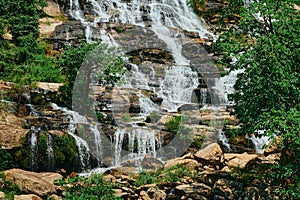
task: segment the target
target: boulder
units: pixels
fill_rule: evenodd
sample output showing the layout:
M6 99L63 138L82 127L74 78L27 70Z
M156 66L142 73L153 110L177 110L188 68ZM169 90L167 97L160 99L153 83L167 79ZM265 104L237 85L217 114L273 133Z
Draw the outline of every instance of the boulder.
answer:
M54 17L58 17L62 15L60 8L60 6L58 4L51 0L48 0L47 3L48 5L45 7L43 9L46 15Z
M194 155L197 160L202 163L211 165L216 166L216 165L220 164L221 159L223 154L222 150L219 145L220 144L214 143L212 143L203 149L195 153Z
M211 187L208 186L202 183L194 183L190 184L187 184L176 186L176 188L175 188L178 194L186 196L187 198L203 200L201 199L208 199L205 197L209 197L211 192Z
M198 169L201 165L196 160L190 159L174 158L176 159L168 160L166 163L164 167L167 168L178 165L184 165L190 170L194 170Z
M150 155L146 155L143 159L141 163L141 165L143 168L144 169L151 169L155 170L163 168L163 162L154 157Z
M39 195L39 196L44 197L48 195L54 194L58 192L59 188L50 182L47 181L42 178L40 173L31 172L19 169L11 169L4 171L4 172L6 176L6 180L10 182L14 183L19 186L19 187L23 192L28 193Z
M255 161L256 160L258 156L255 154L247 154L249 153L238 154L232 153L234 154L229 153L225 153L224 156L224 162L227 166L231 167L235 167L244 168L250 163Z
M41 179L42 179L50 183L54 183L55 180L62 180L63 178L63 176L61 174L49 172L41 172L43 173L39 173Z
M28 194L30 195L16 195L14 196L14 200L41 200L43 199L38 196L33 194Z

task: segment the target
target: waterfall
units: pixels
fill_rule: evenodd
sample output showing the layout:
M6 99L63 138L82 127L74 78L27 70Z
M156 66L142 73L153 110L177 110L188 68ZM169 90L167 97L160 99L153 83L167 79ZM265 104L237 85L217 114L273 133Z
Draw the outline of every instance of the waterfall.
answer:
M115 166L119 166L122 162L127 160L130 159L135 159L135 165L138 166L145 155L151 155L155 157L157 153L156 144L155 134L153 130L151 130L144 128L139 128L135 127L133 130L133 128L127 129L120 129L115 132L114 136L115 140L114 143L115 147L114 158L114 164ZM128 139L127 146L129 154L123 157L122 152L123 147L125 139L125 137L127 141Z
M265 153L264 152L264 148L268 143L269 145L270 139L268 136L265 136L263 135L264 131L260 130L258 131L256 131L256 135L254 134L253 133L250 137L247 133L246 138L247 139L249 139L252 143L253 144L256 151L256 153L261 154Z
M136 0L126 1L122 0L106 1L101 1L91 0L85 3L89 5L88 12L83 9L78 0L70 0L70 8L69 13L72 18L81 22L85 27L85 35L88 42L92 42L94 38L99 38L110 46L118 46L118 44L112 36L108 34L104 27L106 23L112 23L131 24L140 27L146 27L155 34L155 39L164 43L171 54L174 62L169 65L164 65L158 74L159 66L155 66L145 62L141 65L132 65L131 73L124 84L118 87L123 88L145 90L152 91L157 97L162 99L161 104L155 103L149 96L139 95L139 103L142 110L136 120L144 117L153 112L158 112L162 111L171 112L177 112L178 108L186 104L191 104L193 91L199 86L198 73L190 67L190 61L184 56L182 52L185 35L185 31L193 33L196 37L207 38L215 41L217 37L208 31L208 27L193 11L188 5L188 0ZM157 138L155 131L148 128L144 128L136 126L139 121L134 121L121 127L111 136L114 148L113 162L116 166L122 164L126 159L141 158L148 154L158 158L158 151L162 144L162 137ZM90 149L86 142L75 134L76 123L87 123L86 119L83 119L74 112L66 111L70 116L69 134L75 138L78 148L82 165L84 166L84 156ZM95 145L95 150L98 161L102 159L102 150L100 133L98 129L97 125L90 125L90 129L94 136L95 141L89 145ZM207 88L201 91L201 97L203 102L207 103ZM145 48L149 46L150 41L146 41ZM139 159L135 159L135 164L138 164ZM89 13L86 17L84 13Z
M218 137L219 141L223 144L222 145L226 147L226 150L230 150L231 149L230 146L228 139L226 137L226 135L225 135L223 130L221 129L217 129Z
M103 160L102 153L103 149L102 148L101 141L101 137L100 133L98 129L98 125L96 123L95 125L91 125L90 128L91 131L94 135L95 147L96 151L95 156L96 154L96 158L98 162L98 166L101 166L102 158Z
M54 154L53 143L53 139L51 134L47 133L46 136L47 134L47 147L46 152L48 159L48 170L50 171L54 170Z
M37 142L38 135L40 131L40 127L38 127L32 126L31 128L29 141L30 143L30 169L34 171L36 171L38 168L38 140Z
M78 113L58 106L54 103L51 103L52 108L55 110L60 110L66 113L68 122L69 124L68 130L68 134L72 136L75 139L78 152L78 156L80 161L81 167L82 169L86 169L89 167L90 151L88 144L85 140L76 135L75 134L76 128L78 124L83 123L88 123L86 118Z

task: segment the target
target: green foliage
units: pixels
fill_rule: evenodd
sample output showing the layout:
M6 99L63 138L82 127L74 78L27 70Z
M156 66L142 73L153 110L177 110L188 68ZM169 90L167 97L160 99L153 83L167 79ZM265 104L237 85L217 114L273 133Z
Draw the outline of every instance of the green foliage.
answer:
M83 104L87 104L90 106L87 101L89 93L89 87L91 82L97 79L96 83L92 82L95 84L100 84L106 86L110 85L114 85L120 80L122 76L125 72L124 66L124 62L120 55L115 52L118 51L114 48L108 48L107 44L101 43L94 43L92 44L84 43L78 47L74 47L70 46L65 48L60 59L58 61L58 66L63 69L63 73L66 78L66 81L63 87L59 88L61 93L58 100L58 104L66 106L70 108L72 104L72 91L76 91L73 93L73 97L78 105L79 108ZM91 78L91 75L95 75Z
M242 17L238 27L232 27L230 31L222 35L213 47L213 51L225 52L222 61L227 64L231 57L237 58L237 62L230 67L233 69L242 69L245 71L240 74L234 87L236 91L230 98L234 103L233 108L242 125L242 132L247 133L256 133L257 130L263 130L265 135L272 137L280 137L281 141L281 147L283 150L280 163L281 167L285 167L285 171L279 171L280 177L283 172L294 185L298 182L292 177L299 173L300 125L300 67L299 63L300 59L300 41L299 12L294 7L294 5L299 5L299 1L295 0L274 1L268 0L255 0L243 7L241 14ZM291 191L286 194L295 195Z
M80 177L68 178L67 180L61 181L58 183L65 188L65 191L63 199L68 200L68 199L73 200L87 200L85 199L94 200L120 200L121 198L116 197L113 195L114 193L113 189L112 191L113 185L103 180L102 176L100 175L94 174L89 177L90 178Z
M74 138L68 135L61 136L57 136L53 135L53 144L55 163L55 168L58 169L62 169L62 168L68 171L73 171L77 168L76 164L76 160L77 150L76 142Z
M184 116L175 116L173 117L166 122L165 125L168 131L169 131L173 133L177 133L182 127L181 127L186 121L186 117Z
M4 29L5 28L12 33L13 39L16 44L20 43L19 42L19 37L26 36L30 34L37 38L39 34L38 26L39 22L38 20L41 13L43 7L47 5L47 1L43 0L34 0L28 1L26 0L10 1L0 0L0 17L1 21L5 21L0 28Z
M171 183L179 181L184 177L194 177L194 171L190 171L185 165L177 165L170 167L162 170L162 169L154 171L146 172L144 172L144 171L140 173L136 181L137 182L132 183L136 186L139 186L148 184L159 183L167 182Z
M0 78L6 81L10 81L21 84L31 84L37 81L54 82L62 82L63 78L61 75L60 69L56 67L54 63L54 59L45 55L46 46L41 43L38 43L32 34L24 36L20 36L18 40L20 45L16 46L12 44L8 44L0 47L0 55L1 53L0 62L1 63L0 70Z
M4 173L2 173L4 172L0 173L0 180L2 180L2 184L0 190L1 192L2 190L5 194L5 199L9 200L13 200L14 199L14 195L19 195L21 194L21 190L20 189L17 185L10 182L6 180L6 177Z
M16 165L13 158L12 154L8 151L4 149L0 149L0 171L1 171L15 167L16 167Z

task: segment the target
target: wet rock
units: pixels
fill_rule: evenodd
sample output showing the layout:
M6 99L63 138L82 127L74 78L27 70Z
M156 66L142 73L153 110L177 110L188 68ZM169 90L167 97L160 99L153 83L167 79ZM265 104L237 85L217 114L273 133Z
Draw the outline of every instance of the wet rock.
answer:
M54 194L58 192L59 188L53 184L41 178L41 174L33 172L31 172L19 169L11 169L4 171L4 172L6 176L6 180L11 182L17 184L21 190L22 191L26 193L31 193L44 197L48 195Z
M59 50L63 49L66 45L79 46L81 45L85 38L85 27L79 22L66 22L62 24L57 26L56 26L55 30L53 33L52 38L53 46L53 50Z
M244 168L248 165L256 161L256 160L258 156L255 154L247 154L249 153L237 154L225 153L224 156L224 162L227 166L231 167L235 167Z
M220 144L214 143L212 143L203 149L195 153L195 158L200 162L205 164L209 164L214 166L219 165L223 154L222 150L219 145Z
M163 101L163 98L159 97L158 97L151 95L150 98L151 101L156 104L161 105Z
M140 113L141 109L139 104L130 104L129 109L129 113Z
M181 106L176 110L179 112L186 111L195 110L199 110L201 106L198 104L185 104Z

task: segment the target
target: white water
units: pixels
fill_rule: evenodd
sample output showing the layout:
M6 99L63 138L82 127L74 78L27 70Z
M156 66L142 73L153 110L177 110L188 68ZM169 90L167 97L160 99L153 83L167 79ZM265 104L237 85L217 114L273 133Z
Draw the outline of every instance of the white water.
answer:
M51 134L47 133L47 147L46 152L48 159L48 164L49 162L48 166L50 171L54 170L54 154L53 143L53 139Z
M250 137L247 133L246 138L247 139L251 140L251 141L253 144L256 151L256 153L261 154L265 153L264 152L264 149L267 144L269 144L270 140L271 139L267 136L265 136L263 135L264 131L260 130L258 131L257 132L257 136L254 135L256 134L252 134Z
M135 161L135 165L138 166L145 155L151 155L155 157L156 157L157 151L155 144L156 144L155 138L155 134L153 130L151 130L143 128L131 128L127 129L120 129L114 133L115 142L114 140L115 147L114 158L114 166L118 166L123 162L129 159L134 159ZM125 137L127 137L128 143L127 145L129 154L128 154L123 157L122 153L123 149L122 148L124 141Z
M38 145L37 140L38 134L40 131L40 127L37 128L34 126L31 127L30 144L30 151L31 161L30 166L32 170L36 170L36 169L38 166L38 162L37 158L38 160L37 154L38 156Z
M103 151L101 143L101 137L100 133L98 129L98 125L96 123L95 125L91 125L90 128L91 131L94 135L95 140L94 138L96 150L95 156L96 154L96 158L98 161L98 166L101 166L102 158L103 160L102 151Z
M218 138L221 143L228 149L226 150L230 150L230 145L228 139L227 139L225 134L224 133L222 129L217 129L218 134Z
M182 105L191 103L192 92L198 85L198 75L189 66L189 61L181 54L182 46L181 41L185 36L182 31L184 30L198 33L199 37L215 40L217 37L209 32L207 27L188 5L188 0L132 0L128 2L120 0L108 1L102 1L90 0L94 13L92 18L84 16L84 12L81 9L78 0L70 0L70 15L75 19L81 22L86 28L86 34L87 41L92 42L93 38L101 37L102 41L112 46L118 45L111 35L107 34L105 30L98 27L99 22L116 22L150 28L160 40L164 42L172 55L174 59L174 66L166 67L163 68L163 76L157 78L155 70L152 66L146 66L150 68L150 73L143 73L141 67L133 65L132 75L123 87L128 88L133 88L144 89L152 91L159 97L163 98L162 106L155 104L147 97L139 96L141 111L140 117L144 117L154 111L158 112L163 109L169 112L176 112L178 108ZM114 165L119 165L127 159L140 158L148 154L157 156L157 147L160 147L162 143L161 138L156 141L155 132L149 129L143 129L139 127L135 127L133 122L131 128L121 129L117 130L114 135L114 156L113 161ZM82 120L76 120L76 114L69 111L72 117L69 132L76 140L80 155L82 146L89 147L74 134L76 128L73 124L80 122ZM91 130L95 136L95 140L97 159L100 158L101 147L98 146L101 142L99 131L96 126L91 126ZM122 153L125 140L129 151L126 155ZM203 99L206 103L206 91L202 91ZM159 86L148 86L153 82Z
M87 142L83 139L76 135L75 134L77 124L84 123L88 123L86 118L78 113L73 111L71 111L65 108L60 107L53 103L51 103L52 108L55 110L59 110L63 111L67 114L68 122L69 122L68 133L70 135L75 139L77 147L79 159L80 159L82 169L86 169L88 167L88 163L90 156L90 150Z

